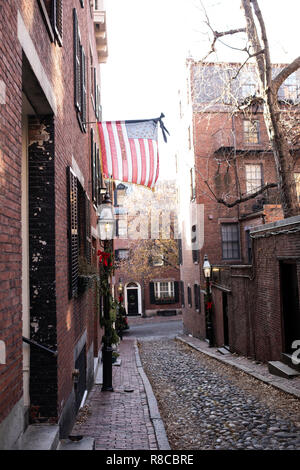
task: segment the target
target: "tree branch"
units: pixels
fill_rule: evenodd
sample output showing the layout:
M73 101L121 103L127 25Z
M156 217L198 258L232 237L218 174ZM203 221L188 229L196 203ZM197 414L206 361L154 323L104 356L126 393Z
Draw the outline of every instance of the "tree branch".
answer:
M293 62L289 64L273 79L272 84L275 93L276 92L277 92L279 88L286 79L294 72L300 68L300 56L299 55Z
M239 204L255 198L257 196L261 194L267 190L267 189L275 187L279 187L277 183L270 183L265 185L257 191L256 192L244 197L241 197L237 199L233 202L229 203L223 199L222 198L218 198L214 193L207 182L206 180L205 183L210 191L213 195L216 201L217 202L222 204L229 208L231 208Z

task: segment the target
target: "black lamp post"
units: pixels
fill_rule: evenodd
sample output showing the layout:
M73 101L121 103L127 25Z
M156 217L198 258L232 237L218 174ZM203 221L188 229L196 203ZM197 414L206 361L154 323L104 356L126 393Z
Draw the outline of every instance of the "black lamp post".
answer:
M105 341L102 348L103 368L103 380L102 391L113 391L112 382L112 345L111 345L109 324L110 318L109 314L110 312L110 301L108 289L109 289L109 262L103 262L104 281L106 287L106 291L103 297L103 301L105 325L105 329L104 333L105 337ZM111 241L114 235L114 229L115 223L112 205L109 193L107 191L101 204L98 208L98 230L99 238L103 241L104 253L108 253L109 251Z
M204 262L203 266L204 276L206 280L206 321L207 335L209 342L209 347L213 347L213 336L212 313L212 298L210 285L211 267L211 266L208 260L207 255L205 255L204 258Z

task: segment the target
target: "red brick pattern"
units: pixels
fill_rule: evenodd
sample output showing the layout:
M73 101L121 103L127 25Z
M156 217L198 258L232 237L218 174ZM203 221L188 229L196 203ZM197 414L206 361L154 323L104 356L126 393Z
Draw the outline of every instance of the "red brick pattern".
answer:
M90 415L88 415L86 421L81 424L77 422L72 431L72 435L82 435L95 438L95 450L157 450L157 444L154 429L150 419L145 390L135 362L134 340L125 338L121 343L119 347L120 356L122 361L121 366L113 366L113 375L112 380L114 392L101 392L101 385L94 385L88 397L86 404L89 409ZM126 390L133 390L127 393Z

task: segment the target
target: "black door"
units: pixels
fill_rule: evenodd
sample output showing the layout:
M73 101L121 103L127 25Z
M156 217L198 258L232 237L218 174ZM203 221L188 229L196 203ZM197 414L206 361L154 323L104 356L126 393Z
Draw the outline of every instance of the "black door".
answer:
M229 346L229 341L228 322L228 302L227 293L223 292L222 294L223 312L223 320L224 340L224 346Z
M127 290L128 308L128 315L134 315L138 314L138 289L129 289Z
M300 336L300 322L299 299L297 269L296 263L281 263L280 269L281 291L282 314L283 320L283 342L284 352L289 353L293 352L292 345L294 340L299 340Z

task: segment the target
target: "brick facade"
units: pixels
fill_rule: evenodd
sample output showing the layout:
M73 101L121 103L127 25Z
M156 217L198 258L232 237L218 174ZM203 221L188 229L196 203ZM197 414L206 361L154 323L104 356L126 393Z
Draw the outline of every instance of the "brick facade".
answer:
M46 13L53 2L12 0L1 5L0 33L1 37L0 79L4 84L5 100L1 105L0 172L1 185L0 232L0 340L6 351L5 363L0 365L0 447L20 446L23 429L30 421L59 422L62 436L68 432L74 420L80 398L72 377L76 362L84 350L82 363L83 391L91 386L94 372L94 358L98 356L101 344L102 330L99 325L99 313L95 286L77 296L69 297L69 239L67 167L71 168L81 189L89 202L89 243L93 269L97 271L97 253L99 242L96 232L97 219L95 198L93 202L94 175L92 171L91 136L93 131L95 155L99 146L96 124L84 124L84 120L93 123L100 118L100 97L94 92L100 89L99 49L94 34L95 14L89 2L70 0L63 2L63 24L56 23L58 29L62 26L62 45ZM22 410L23 384L22 363L24 350L29 345L22 345L22 335L58 353L57 357L34 346L30 347L30 378L28 420L25 413L24 422L13 422L16 432L9 443L5 437L16 408ZM74 9L76 13L80 35L81 66L85 73L81 98L81 108L76 110L75 102L74 33ZM21 191L28 191L28 202L21 202ZM28 235L28 250L24 238L27 229ZM27 163L23 166L22 160L27 152ZM28 294L26 303L26 281L28 277ZM28 256L28 272L24 260ZM23 171L28 171L28 183ZM23 331L27 321L28 332Z
M181 268L181 280L186 284L192 284L198 278L202 293L201 297L202 311L198 312L193 309L183 308L183 318L185 332L204 339L207 335L204 308L205 282L202 270L205 253L212 266L213 316L214 344L218 346L226 345L233 351L243 354L263 358L278 356L279 346L275 346L271 329L277 329L277 342L279 323L275 315L268 325L265 320L263 333L258 334L258 317L254 320L256 313L253 300L258 288L270 298L270 302L274 302L274 281L277 271L272 261L274 276L259 287L250 282L254 271L260 270L256 257L256 251L251 241L251 232L255 227L282 219L283 215L280 203L280 195L276 188L270 188L263 193L230 208L215 199L223 199L226 203L230 203L241 197L246 197L257 188L277 181L274 159L268 138L262 110L259 103L249 107L245 105L244 86L248 84L247 73L251 75L251 64L246 70L245 79L242 71L236 80L228 80L228 76L237 68L237 64L204 64L188 61L188 69L190 73L192 104L192 116L190 120L193 130L193 146L194 152L196 204L204 208L203 226L204 236L203 246L200 247L198 273L192 263L189 251L183 243L183 264ZM256 335L267 338L260 354L255 341ZM279 97L287 96L284 84L279 91ZM182 227L186 222L186 205L182 211L183 222ZM235 106L236 102L240 104L240 111ZM274 69L280 69L281 65L274 65ZM250 126L249 122L255 122L254 128ZM300 171L296 163L295 172ZM182 173L178 173L179 181ZM270 346L265 345L269 340Z

